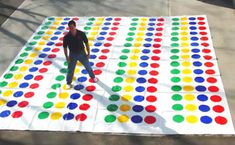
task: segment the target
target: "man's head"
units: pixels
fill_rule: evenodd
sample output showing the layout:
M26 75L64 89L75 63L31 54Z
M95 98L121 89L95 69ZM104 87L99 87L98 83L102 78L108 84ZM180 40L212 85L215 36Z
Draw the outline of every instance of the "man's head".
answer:
M74 20L70 20L72 21L69 21L68 25L70 30L72 31L76 30L76 24Z

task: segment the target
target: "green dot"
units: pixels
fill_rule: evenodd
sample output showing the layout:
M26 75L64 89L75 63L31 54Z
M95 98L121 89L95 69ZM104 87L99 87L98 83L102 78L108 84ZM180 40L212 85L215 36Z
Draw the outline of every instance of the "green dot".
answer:
M47 98L52 98L56 97L57 94L55 92L51 92L47 94Z
M0 91L0 95L2 93L1 89Z
M92 25L94 23L90 22L87 22L86 25Z
M126 38L127 41L131 41L135 40L131 37Z
M90 30L92 28L90 27L84 27L84 30Z
M51 21L52 21L56 19L54 17L50 17L50 18L47 19Z
M172 63L171 61L171 66L174 67L176 67L180 65L179 62L175 61L173 61Z
M172 27L172 30L179 30L179 27Z
M171 53L179 53L179 49L171 49Z
M179 25L179 22L173 22L172 25Z
M27 47L26 46L25 51L30 51L34 48L30 47Z
M173 74L179 74L180 72L180 70L176 69L172 69L171 72Z
M41 112L38 116L39 119L44 119L48 118L49 114L48 112Z
M28 56L28 53L24 52L25 53L21 53L20 56L20 57L24 57Z
M179 47L179 44L177 43L172 43L171 46L174 47Z
M13 77L13 74L11 73L7 73L9 74L5 74L4 77L5 79L9 79Z
M30 42L29 45L34 45L38 42L34 41L32 42Z
M184 117L181 115L175 115L173 118L173 119L175 122L180 123L184 121Z
M61 70L60 68L60 73L65 74L67 74L68 70L69 69L63 68Z
M172 86L171 89L174 91L181 91L182 89L182 87L181 86L175 85L176 86Z
M179 94L174 94L172 97L172 98L174 101L178 101L182 100L182 96Z
M46 22L45 25L50 25L52 23L50 22Z
M124 46L127 47L131 47L133 45L130 43L125 43Z
M137 23L131 23L131 26L137 26L139 24Z
M65 76L61 75L57 76L56 79L57 81L61 81L65 79Z
M113 86L112 89L112 91L117 92L121 90L122 89L121 86L115 85L117 86Z
M179 56L175 55L173 55L169 58L172 60L176 60L179 59Z
M8 83L6 81L2 81L1 83L0 81L0 87L5 87Z
M51 88L54 89L60 88L61 86L61 84L57 83L58 84L53 84Z
M140 19L138 18L132 18L132 21L138 21Z
M87 36L89 33L90 32L84 31L83 31Z
M129 53L131 51L128 49L124 49L123 48L122 53Z
M33 38L34 40L38 40L42 37L40 36L34 36Z
M171 34L172 36L176 36L180 34L177 32L172 32Z
M105 118L105 122L107 123L111 123L115 121L116 119L117 118L113 115L107 115Z
M112 112L117 110L118 108L118 106L114 104L111 104L107 106L107 110Z
M125 72L126 71L120 69L116 71L116 74L119 75L123 75Z
M175 83L180 82L181 79L178 77L173 77L172 76L171 81Z
M136 34L134 32L130 32L129 31L128 36L134 36Z
M68 62L66 62L68 61L64 62L64 66L68 66Z
M135 31L136 29L136 27L132 27L128 29L131 31Z
M179 21L179 18L172 18L173 21Z
M44 31L41 31L37 32L38 35L40 35L44 34Z
M183 110L183 106L180 104L174 104L172 107L173 110L178 111L179 111Z
M12 66L10 69L10 71L15 71L19 69L19 67L17 66Z
M124 55L120 55L122 56L118 57L122 60L124 60L128 59L128 56Z
M46 109L51 108L53 106L53 102L47 102L43 104L43 107Z
M44 26L40 29L45 30L49 28L50 27L46 26Z
M119 83L123 81L123 78L121 77L116 77L114 80L115 83Z
M94 19L96 18L90 18L87 20L92 21L96 20Z
M24 60L23 59L19 59L15 61L15 64L19 64L23 63Z
M177 41L180 40L176 37L173 37L172 36L171 41Z
M121 98L119 97L121 96L114 94L110 96L109 99L111 101L117 101Z
M120 67L125 67L127 64L124 62L119 62L118 65Z

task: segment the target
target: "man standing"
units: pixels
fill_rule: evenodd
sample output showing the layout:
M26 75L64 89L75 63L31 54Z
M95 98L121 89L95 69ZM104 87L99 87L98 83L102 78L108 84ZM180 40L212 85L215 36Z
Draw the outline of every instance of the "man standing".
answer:
M84 32L81 31L76 29L76 25L75 21L71 20L68 24L70 31L64 37L63 42L64 52L66 59L68 63L68 71L66 79L68 87L71 88L72 88L72 80L74 75L74 71L78 60L79 61L82 62L81 63L86 69L89 75L94 82L97 82L98 80L95 76L91 67L89 63L90 52L90 48L88 42L88 40ZM69 54L68 56L67 46L69 49ZM85 49L86 48L87 53L86 55ZM85 48L83 43L85 43Z

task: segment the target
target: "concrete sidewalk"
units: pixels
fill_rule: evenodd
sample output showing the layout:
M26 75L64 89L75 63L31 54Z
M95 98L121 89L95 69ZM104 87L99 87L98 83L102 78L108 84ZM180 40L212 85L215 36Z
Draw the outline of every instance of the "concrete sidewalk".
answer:
M0 28L0 76L4 72L11 62L44 19L48 16L162 16L185 15L207 15L211 32L220 70L228 101L232 117L235 125L235 68L235 63L233 62L235 58L235 24L235 11L232 6L232 1L218 0L189 0L118 0L120 1L112 0L29 0L25 0L21 6L16 10ZM60 145L68 144L72 145L74 144L78 145L91 144L103 145L110 144L117 145L125 144L132 145L141 144L152 145L150 144L189 145L203 144L212 145L226 145L235 143L235 137L211 136L172 136L150 137L107 135L88 133L49 132L23 131L1 131L0 138L0 145L4 144L13 145L30 145L34 144L43 145L55 144Z

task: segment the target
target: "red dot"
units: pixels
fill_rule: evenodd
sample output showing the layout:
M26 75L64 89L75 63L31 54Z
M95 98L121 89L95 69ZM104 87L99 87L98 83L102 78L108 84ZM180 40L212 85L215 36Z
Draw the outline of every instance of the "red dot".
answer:
M160 57L158 56L152 56L151 59L156 61L160 60Z
M160 38L155 38L154 41L157 42L161 42L163 40Z
M114 37L108 37L107 40L110 41L114 40Z
M162 36L164 34L160 33L155 33L155 36ZM161 41L157 41L155 42L159 42ZM160 39L160 38L159 37L159 39Z
M201 21L197 23L200 25L204 25L206 23L202 21Z
M72 19L76 21L80 19L77 17L76 17Z
M21 111L15 111L12 115L13 118L20 118L23 114L23 112Z
M90 92L95 90L97 88L94 86L88 86L87 85L86 90Z
M69 27L66 27L66 30L70 30ZM66 34L69 32L64 32Z
M48 69L46 68L43 68L39 69L40 74L41 73L44 73L48 71Z
M206 70L206 74L215 74L215 71L211 69L207 69L209 70Z
M116 32L109 32L109 35L116 35Z
M68 34L68 32L63 32L63 35L67 35ZM69 29L68 27L66 28L67 30ZM68 29L67 28L68 28Z
M55 54L52 54L48 55L48 58L55 58L57 56Z
M93 71L95 75L100 75L102 72L102 70L95 70Z
M60 37L59 40L62 41L63 41L64 37Z
M90 94L86 94L81 98L86 101L91 101L89 100L93 99L93 96Z
M39 87L39 84L35 83L33 84L31 84L30 87L31 89L35 89Z
M149 72L150 75L155 76L159 74L158 71L153 70Z
M161 50L157 49L155 49L154 48L153 53L157 54L161 53Z
M80 114L79 114L75 117L76 121L82 121L86 120L87 116L86 114L82 113Z
M147 96L146 100L149 102L154 102L158 99L154 96L152 95L148 96Z
M99 59L107 59L107 56L103 55L99 56Z
M215 86L212 86L208 87L208 90L211 92L218 92L219 90L219 88Z
M106 63L100 62L99 62L95 65L98 67L103 67L105 64Z
M221 116L217 116L215 119L216 123L222 125L226 124L227 123L227 119Z
M34 96L34 92L28 92L24 94L25 99L26 98L30 98Z
M201 37L200 40L205 41L209 40L208 39L208 37Z
M159 64L157 63L152 63L149 65L153 68L158 68L159 66Z
M207 32L202 31L198 34L203 35L207 35Z
M46 61L42 64L46 66L53 64L52 63L51 61L50 61Z
M163 31L163 28L159 27L160 28L156 28L156 31Z
M114 22L113 25L116 26L120 24L119 22Z
M206 62L204 65L207 67L211 67L215 65L211 62Z
M118 27L112 27L111 30L118 30Z
M209 46L209 43L201 43L202 46L207 47Z
M117 17L118 18L114 18L115 21L121 21L121 18Z
M51 50L53 51L51 52L57 52L61 50L59 48L55 48Z
M208 55L202 56L205 58L203 59L210 60L212 59L212 56Z
M79 107L80 110L88 110L90 107L90 105L85 103L83 105L82 103Z
M153 47L156 48L160 48L162 46L159 44L153 44Z
M213 95L210 97L211 101L215 102L219 102L223 99L219 96L217 95Z
M108 53L109 51L109 49L102 49L101 52L104 53Z
M149 86L148 88L147 86L147 91L152 93L157 91L157 88L153 86Z
M204 20L206 18L202 17L199 17L196 19L200 20Z
M208 79L207 77L207 82L212 83L216 83L217 81L217 79L213 77L209 77Z
M202 51L204 53L210 53L212 51L209 49L204 48Z
M200 25L199 30L205 30L207 28L205 26L201 26Z
M155 25L159 26L163 26L165 24L161 23L158 23Z
M22 108L27 106L29 103L27 101L23 101L19 103L18 106Z
M149 105L145 107L145 110L148 112L155 112L156 111L156 107L152 105Z
M151 78L147 80L149 81L148 82L152 84L155 84L159 81L155 78Z
M64 43L59 42L54 45L56 46L62 46L63 44Z
M158 18L157 21L162 21L160 22L164 21L164 18Z
M38 75L34 77L34 80L39 81L43 79L43 76L42 75Z
M224 107L220 105L217 105L213 107L213 110L218 113L220 113L224 111Z
M144 120L147 124L152 124L156 122L156 118L153 116L146 116Z
M109 47L113 45L110 43L105 43L104 45L105 47Z

